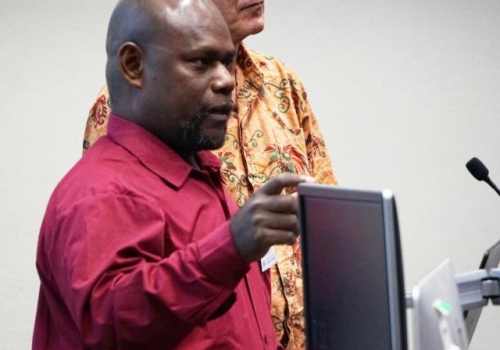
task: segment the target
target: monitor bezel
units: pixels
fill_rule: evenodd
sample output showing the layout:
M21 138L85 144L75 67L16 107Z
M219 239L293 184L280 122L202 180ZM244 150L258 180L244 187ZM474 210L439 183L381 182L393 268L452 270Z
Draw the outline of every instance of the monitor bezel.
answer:
M312 349L313 336L312 331L309 327L311 316L309 310L309 299L312 295L306 275L309 268L307 264L307 257L309 246L307 237L310 233L305 226L307 206L303 204L310 196L340 200L368 202L375 202L380 205L384 234L385 262L388 296L388 310L390 326L391 350L406 350L408 345L407 333L405 292L402 253L396 205L394 195L391 190L371 190L323 185L311 183L305 183L298 186L299 208L303 273L304 281L304 293L306 328L306 339L308 347Z

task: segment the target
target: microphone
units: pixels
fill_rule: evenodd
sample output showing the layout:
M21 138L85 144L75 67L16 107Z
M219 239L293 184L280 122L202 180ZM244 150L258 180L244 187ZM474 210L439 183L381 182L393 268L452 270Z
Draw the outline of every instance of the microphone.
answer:
M497 194L500 195L500 191L498 188L489 177L489 171L485 165L477 158L473 157L465 164L470 173L479 181L485 181L490 187L494 189Z

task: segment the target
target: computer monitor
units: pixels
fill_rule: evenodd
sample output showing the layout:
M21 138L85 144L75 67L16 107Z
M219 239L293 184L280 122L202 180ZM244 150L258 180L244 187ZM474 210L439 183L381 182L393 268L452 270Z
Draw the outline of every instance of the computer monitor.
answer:
M500 261L500 241L498 241L488 249L484 252L483 256L479 265L479 269L484 269L488 270L494 268L498 268ZM482 311L482 307L478 307L464 312L465 324L467 331L468 337L470 342L474 333Z
M301 232L307 348L345 350L361 349L382 350L407 350L405 298L402 262L396 207L393 194L389 191L375 191L343 188L317 184L305 183L298 186Z
M414 350L452 349L461 350L466 350L468 347L468 342L458 290L451 262L448 258L440 264L414 286L412 290L413 308L412 312L413 316L413 328Z

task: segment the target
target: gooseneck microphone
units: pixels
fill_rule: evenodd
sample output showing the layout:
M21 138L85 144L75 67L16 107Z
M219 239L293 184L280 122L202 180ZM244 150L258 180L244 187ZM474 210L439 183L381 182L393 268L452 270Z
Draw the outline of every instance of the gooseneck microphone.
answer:
M489 177L489 171L485 165L477 158L473 157L465 164L470 173L479 181L485 181L490 187L494 189L497 194L500 195L500 191L498 188Z

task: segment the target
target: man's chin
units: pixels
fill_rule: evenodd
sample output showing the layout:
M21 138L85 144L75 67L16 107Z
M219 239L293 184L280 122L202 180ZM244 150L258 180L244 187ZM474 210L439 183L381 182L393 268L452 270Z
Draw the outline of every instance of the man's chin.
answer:
M210 150L214 150L218 149L222 147L225 141L226 135L226 123L219 123L219 125L212 125L209 127L201 128L199 124L192 125L184 130L183 140L186 146L193 151Z
M207 150L216 150L220 148L224 145L224 138L220 139L222 140L216 139L218 140L211 140L206 142L205 144L205 148L202 149Z
M224 134L213 135L209 136L210 135L203 135L205 136L198 138L199 139L195 142L192 143L196 144L196 149L200 151L203 150L215 150L220 148L224 145L225 139L225 131Z

